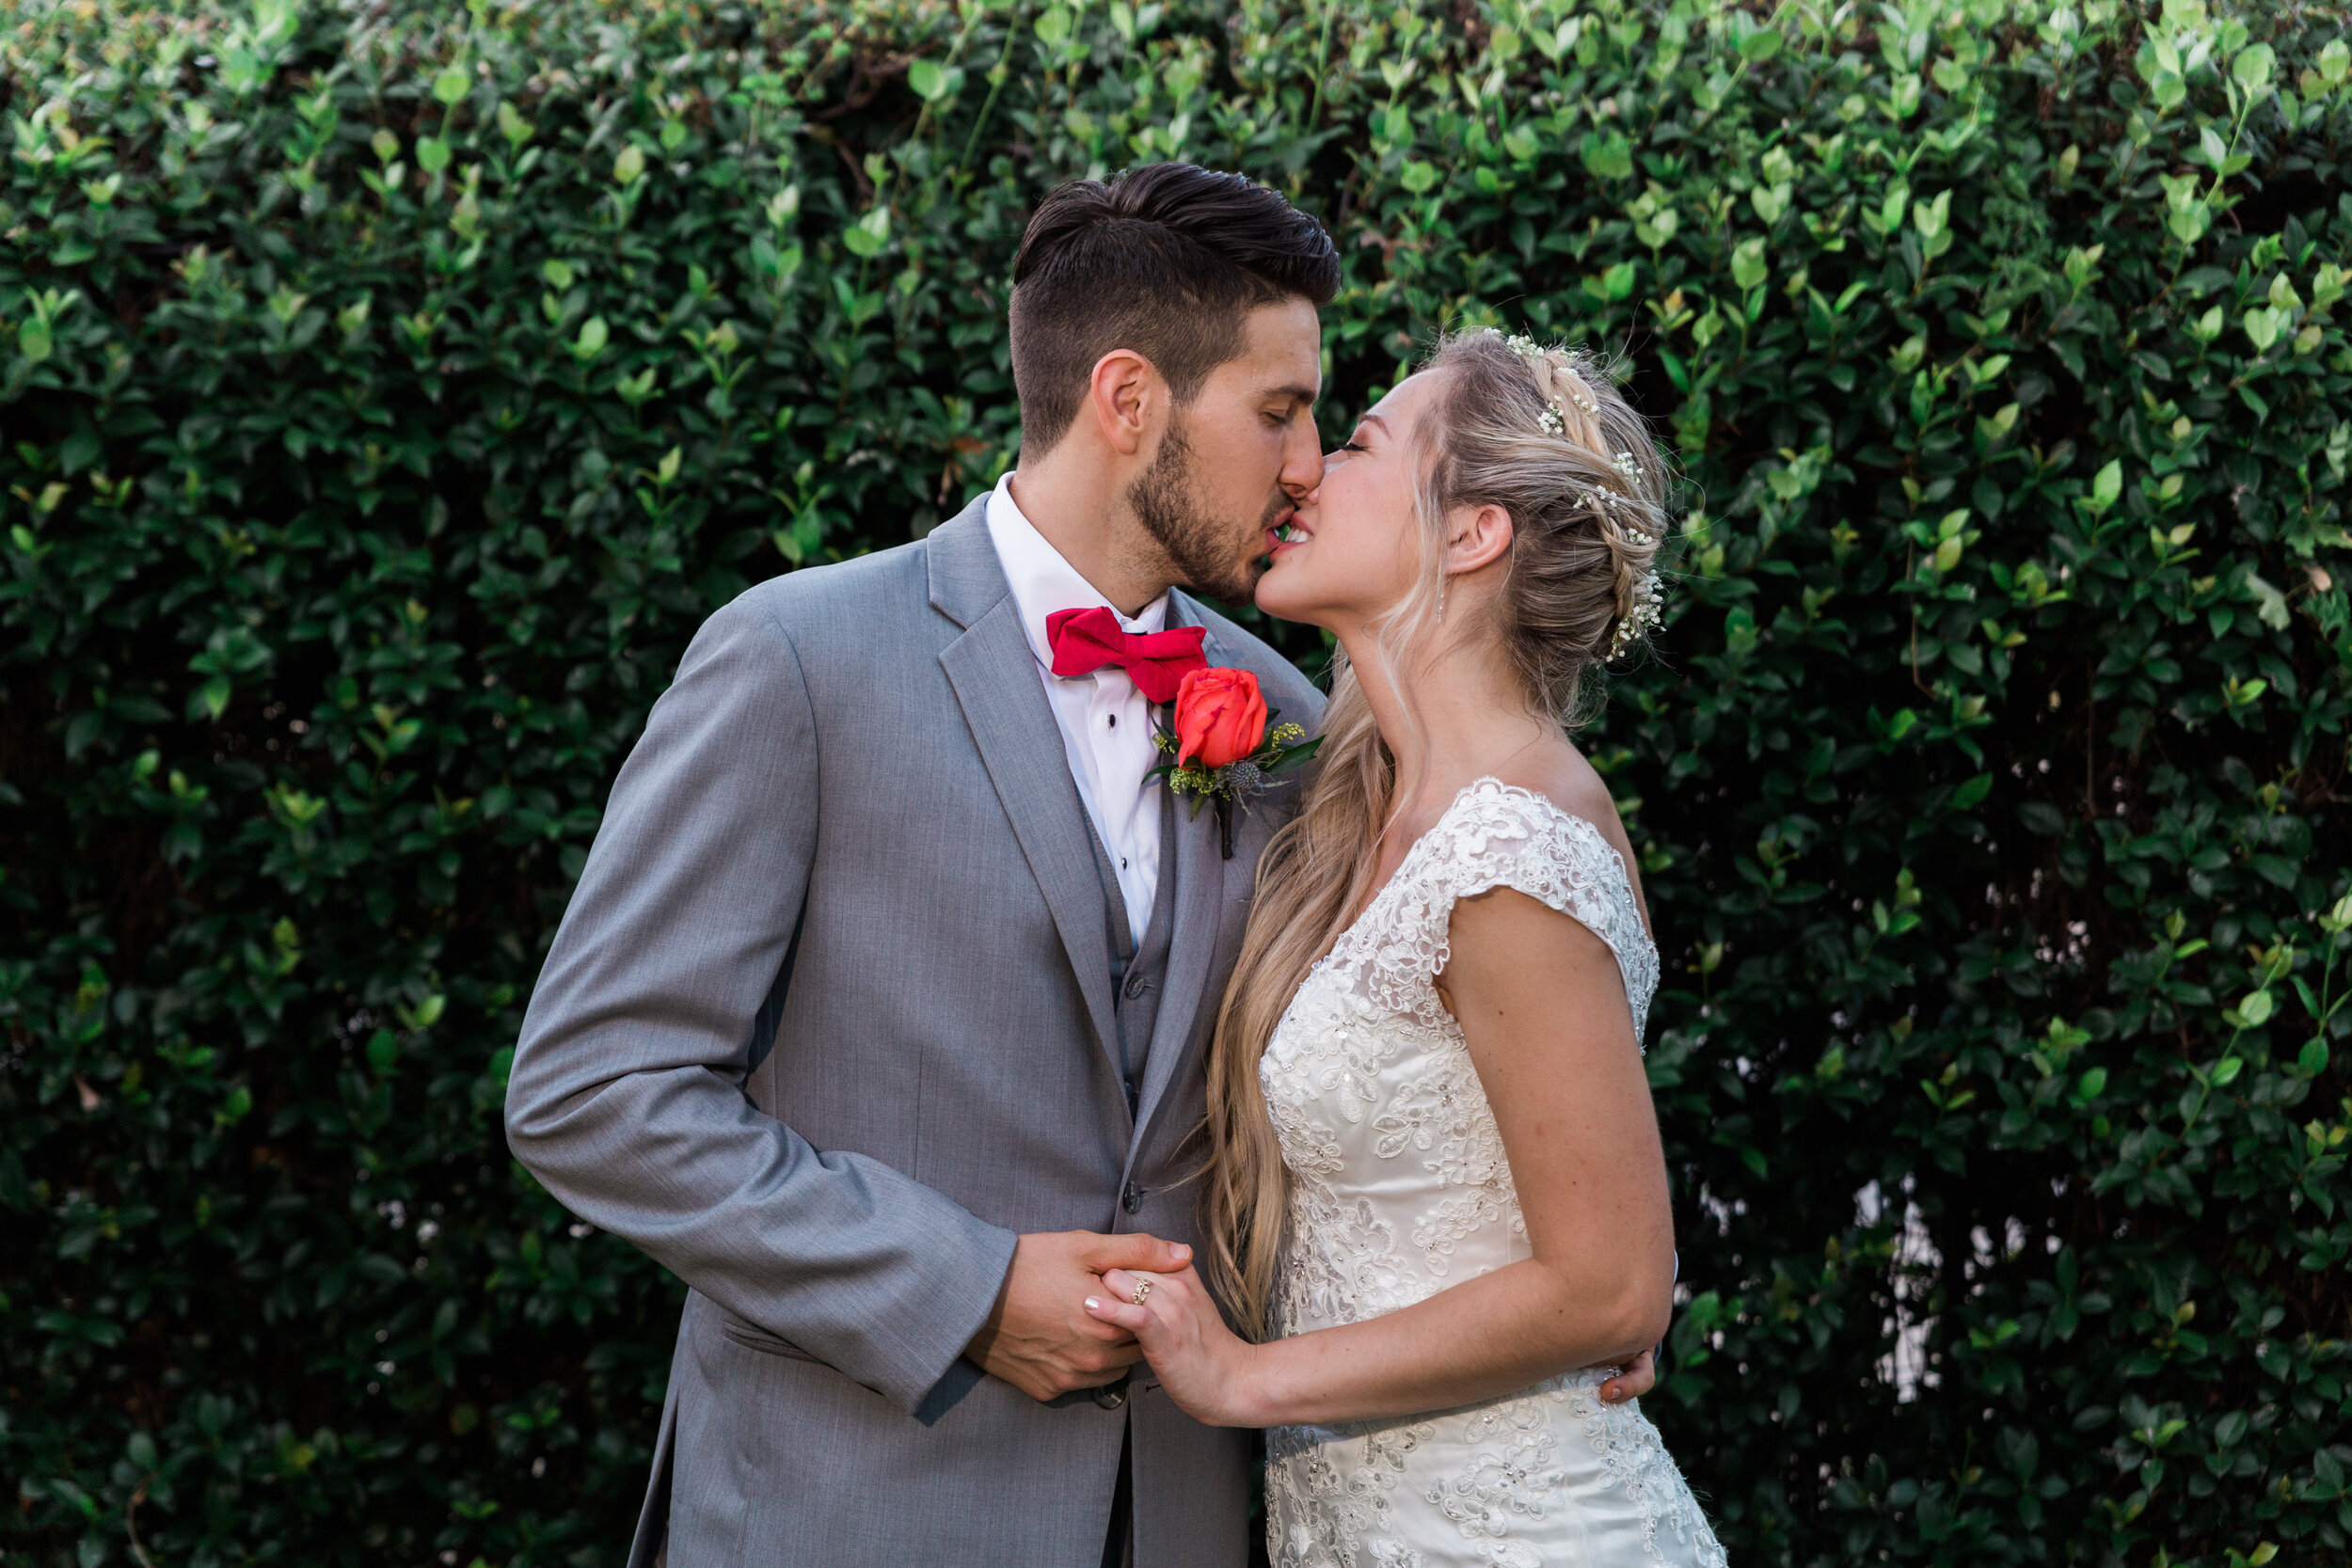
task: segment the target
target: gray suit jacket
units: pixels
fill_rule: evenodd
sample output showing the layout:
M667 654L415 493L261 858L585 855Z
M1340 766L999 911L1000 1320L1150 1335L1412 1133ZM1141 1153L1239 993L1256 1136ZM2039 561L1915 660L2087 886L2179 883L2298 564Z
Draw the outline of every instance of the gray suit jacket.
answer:
M697 635L625 767L532 1001L513 1066L505 1116L514 1152L572 1212L643 1248L690 1286L634 1562L682 1567L933 1563L1096 1568L1131 1417L1138 1568L1238 1564L1246 1549L1248 1434L1199 1426L1139 1376L1130 1393L1039 1403L960 1357L992 1308L1019 1232L1086 1228L1196 1240L1197 1151L1179 1149L1203 1116L1202 1048L1239 945L1259 851L1295 807L1295 784L1271 790L1237 819L1234 859L1220 858L1213 812L1178 821L1173 951L1134 1117L1119 1076L1103 892L1064 749L977 501L920 543L760 584L714 614ZM1254 670L1272 707L1313 727L1322 701L1286 660L1180 594L1170 623L1206 625L1209 661Z

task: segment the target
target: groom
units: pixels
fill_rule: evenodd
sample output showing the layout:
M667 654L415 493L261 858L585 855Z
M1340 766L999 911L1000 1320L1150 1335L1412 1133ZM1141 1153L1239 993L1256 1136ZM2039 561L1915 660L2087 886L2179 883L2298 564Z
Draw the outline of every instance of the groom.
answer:
M914 545L762 583L709 618L625 767L533 996L512 1069L506 1121L515 1154L575 1213L641 1246L690 1286L632 1564L1225 1568L1245 1560L1251 1434L1196 1424L1158 1391L1133 1343L1080 1309L1106 1269L1179 1270L1197 1233L1189 1135L1204 1116L1203 1048L1243 932L1258 854L1295 807L1294 784L1269 788L1237 816L1227 860L1213 812L1192 817L1153 780L1151 732L1172 675L1200 661L1254 672L1271 706L1312 728L1321 699L1281 657L1176 590L1246 604L1276 530L1320 478L1318 315L1341 277L1328 236L1275 193L1232 175L1165 164L1056 190L1035 212L1015 264L1010 323L1023 467Z

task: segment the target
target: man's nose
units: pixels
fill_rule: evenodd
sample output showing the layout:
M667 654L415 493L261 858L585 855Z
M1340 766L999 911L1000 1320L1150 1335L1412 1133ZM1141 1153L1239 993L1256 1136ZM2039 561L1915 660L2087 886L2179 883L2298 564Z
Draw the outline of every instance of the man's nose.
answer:
M1295 420L1286 450L1279 482L1282 487L1295 500L1301 499L1319 486L1323 479L1325 464L1319 436L1311 416Z

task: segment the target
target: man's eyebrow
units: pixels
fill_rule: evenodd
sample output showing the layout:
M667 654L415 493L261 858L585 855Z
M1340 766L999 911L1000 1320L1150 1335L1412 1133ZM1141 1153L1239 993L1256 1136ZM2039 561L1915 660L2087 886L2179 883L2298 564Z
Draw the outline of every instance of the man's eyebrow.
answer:
M1290 385L1267 388L1263 395L1270 398L1279 398L1311 405L1317 401L1320 391L1318 387L1299 385Z

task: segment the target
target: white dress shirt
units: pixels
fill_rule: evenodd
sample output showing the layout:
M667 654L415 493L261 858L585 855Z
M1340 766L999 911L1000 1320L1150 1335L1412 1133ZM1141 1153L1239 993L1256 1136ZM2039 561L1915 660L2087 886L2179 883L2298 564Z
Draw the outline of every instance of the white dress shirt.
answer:
M1117 871L1133 940L1140 946L1158 887L1163 789L1144 775L1162 759L1152 742L1152 707L1125 670L1109 664L1086 676L1064 678L1054 674L1046 617L1064 609L1109 608L1131 635L1164 630L1169 600L1165 593L1130 619L1083 578L1023 514L1010 494L1012 474L1001 478L986 505L986 521L1064 743L1067 762L1082 802Z

